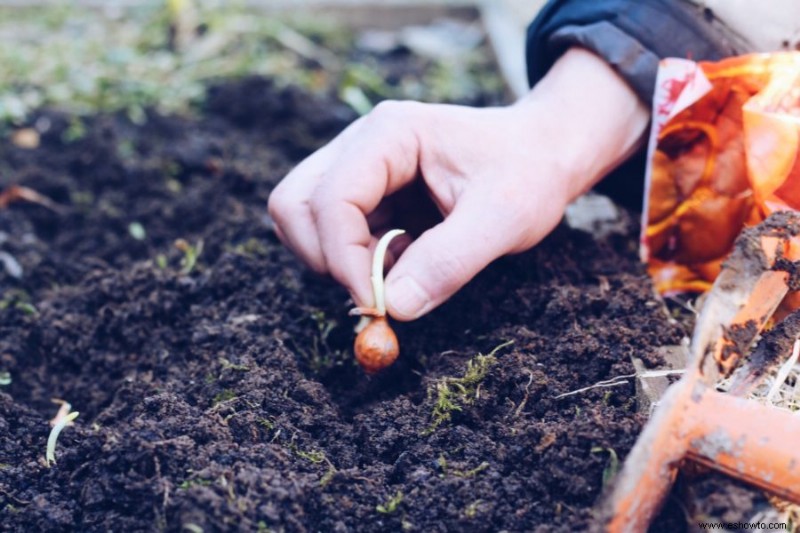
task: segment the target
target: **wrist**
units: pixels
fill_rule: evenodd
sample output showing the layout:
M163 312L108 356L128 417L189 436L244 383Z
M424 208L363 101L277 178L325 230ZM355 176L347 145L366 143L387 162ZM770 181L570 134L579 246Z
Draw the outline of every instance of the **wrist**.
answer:
M542 150L550 155L558 176L563 180L564 193L567 204L589 190L608 173L622 163L642 146L649 121L649 111L624 80L601 58L583 49L573 48L566 52L542 81L513 106L528 124L529 131L537 131Z

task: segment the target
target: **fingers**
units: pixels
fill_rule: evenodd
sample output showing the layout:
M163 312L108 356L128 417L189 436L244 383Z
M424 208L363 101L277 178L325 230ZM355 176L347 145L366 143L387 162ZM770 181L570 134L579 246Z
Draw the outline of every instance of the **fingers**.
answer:
M319 273L327 273L325 261L310 206L310 199L318 185L324 171L336 158L340 143L339 137L302 162L279 183L269 196L268 211L276 226L276 233L282 242L304 261L310 268Z
M425 232L408 247L389 273L386 280L386 303L389 313L395 318L401 320L413 320L428 312L445 301L492 261L508 252L515 242L507 242L506 222L502 220L503 210L489 208L482 194L465 195L445 221Z
M390 102L377 107L364 123L362 131L350 141L328 168L311 197L310 207L326 268L330 274L350 291L358 306L374 306L370 278L371 253L370 249L371 235L366 216L377 208L381 200L417 177L419 146L413 127L417 104Z

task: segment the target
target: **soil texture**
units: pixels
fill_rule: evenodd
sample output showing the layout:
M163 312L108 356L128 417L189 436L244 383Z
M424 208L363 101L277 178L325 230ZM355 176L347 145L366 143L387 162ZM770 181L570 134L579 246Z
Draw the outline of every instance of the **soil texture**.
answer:
M634 382L559 396L613 378L632 374L631 355L656 363L658 346L677 343L685 333L667 318L637 257L637 228L601 239L562 226L531 252L498 260L448 303L421 320L396 326L402 354L393 368L370 378L354 363L348 296L340 287L305 270L279 242L265 208L269 192L296 162L324 143L355 118L346 106L289 89L278 89L265 79L250 78L211 87L206 112L198 120L151 113L140 126L117 114L84 119L82 136L74 135L76 118L45 110L30 120L42 133L38 149L22 149L5 140L0 143L0 186L25 185L55 202L55 207L17 201L0 211L0 249L22 268L0 267L0 369L10 372L12 382L0 390L0 524L8 531L579 531L593 527L592 512L607 479L630 449L645 420L637 411ZM44 465L45 446L56 407L52 398L67 400L81 416L61 433L53 466ZM684 527L681 511L659 518L659 530Z

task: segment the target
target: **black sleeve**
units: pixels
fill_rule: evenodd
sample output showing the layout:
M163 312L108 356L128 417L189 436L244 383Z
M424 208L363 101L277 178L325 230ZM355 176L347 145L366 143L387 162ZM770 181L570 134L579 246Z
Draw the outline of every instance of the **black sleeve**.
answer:
M666 57L679 57L697 60L716 60L750 51L749 44L734 34L716 19L710 9L701 9L683 0L549 0L528 28L526 49L528 78L532 86L542 79L558 58L570 47L579 46L590 50L606 60L630 85L649 108L654 90L659 60ZM602 182L597 189L636 209L641 209L645 155L640 153Z

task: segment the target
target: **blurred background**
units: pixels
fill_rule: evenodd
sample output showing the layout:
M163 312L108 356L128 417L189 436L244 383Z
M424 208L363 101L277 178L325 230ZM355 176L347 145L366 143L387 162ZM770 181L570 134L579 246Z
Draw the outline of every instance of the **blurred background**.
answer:
M149 107L164 113L191 113L201 107L208 82L251 75L268 76L280 85L296 85L313 92L334 95L363 115L378 101L390 97L486 106L506 102L524 91L524 29L543 2L536 0L467 1L463 0L246 0L225 2L210 0L104 0L54 1L0 0L0 126L7 130L24 122L34 108L53 106L77 115L123 110L135 122L144 120ZM70 135L80 135L79 126Z

